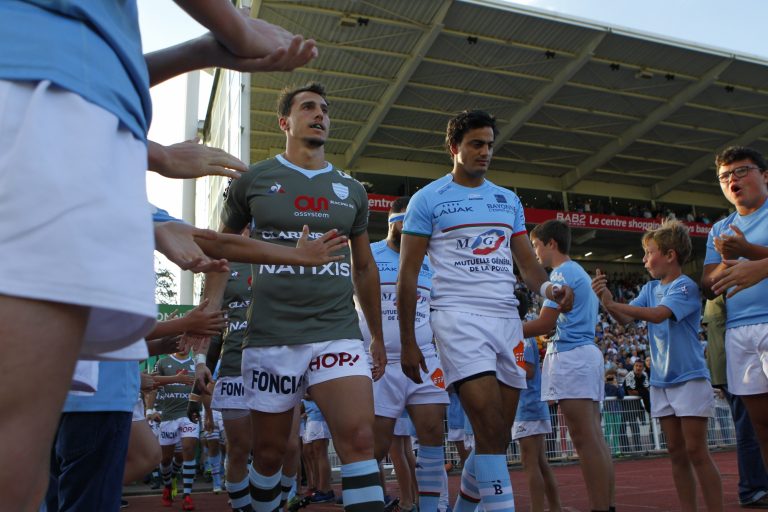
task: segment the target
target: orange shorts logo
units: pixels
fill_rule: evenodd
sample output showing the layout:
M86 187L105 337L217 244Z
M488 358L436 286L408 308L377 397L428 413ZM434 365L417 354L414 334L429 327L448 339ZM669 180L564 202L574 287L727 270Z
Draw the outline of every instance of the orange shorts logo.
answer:
M441 368L437 368L431 375L430 377L433 383L438 387L445 390L445 383L444 376L443 372Z

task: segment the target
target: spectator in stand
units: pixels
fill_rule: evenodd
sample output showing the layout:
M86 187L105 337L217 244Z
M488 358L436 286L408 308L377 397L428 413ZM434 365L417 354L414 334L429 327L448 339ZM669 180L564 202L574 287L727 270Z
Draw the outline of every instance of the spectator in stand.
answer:
M640 400L635 399L624 402L624 411L623 418L629 425L632 437L633 453L641 453L644 451L640 432L640 423L646 424L646 417L645 412L650 411L650 393L649 388L650 384L648 376L644 373L644 362L638 361L633 367L633 371L628 373L624 381L624 388L627 396L639 397Z
M620 440L622 432L625 436L623 420L621 418L622 402L620 402L625 396L624 388L617 381L616 370L609 370L605 372L605 400L603 406L603 412L605 429L604 431L606 439L613 455L619 455L621 451L620 448Z
M645 359L645 371L648 376L648 377L650 381L651 375L651 358L652 357L648 356Z

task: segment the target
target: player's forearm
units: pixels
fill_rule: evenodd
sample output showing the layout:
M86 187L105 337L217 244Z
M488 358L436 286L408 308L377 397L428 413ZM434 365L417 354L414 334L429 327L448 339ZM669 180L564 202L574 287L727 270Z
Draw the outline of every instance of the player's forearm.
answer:
M704 268L700 284L701 291L707 300L714 300L717 296L712 288L715 282L720 278L722 271L728 268L723 262L715 264L708 264L704 266Z
M749 243L746 251L744 257L750 260L759 260L763 259L768 258L768 247L756 244Z
M150 87L154 86L176 76L192 71L215 66L211 54L209 46L216 41L206 39L206 35L166 48L145 54L145 60L149 74Z
M207 256L217 259L223 258L233 262L249 263L299 265L304 263L295 247L280 245L244 237L239 235L220 233L216 240L204 240L196 237L196 242Z
M401 343L411 342L415 341L415 322L417 295L417 273L407 272L401 267L397 283L397 307L401 339Z
M243 50L247 45L248 32L245 17L237 11L230 0L175 0L176 3L198 22L210 30L214 37L235 54L242 54Z
M557 322L549 322L540 316L541 317L523 323L523 336L526 338L548 334L555 328Z
M356 294L373 339L373 340L383 341L381 319L381 299L380 284L378 268L374 265L367 265L362 268L353 266L352 279Z

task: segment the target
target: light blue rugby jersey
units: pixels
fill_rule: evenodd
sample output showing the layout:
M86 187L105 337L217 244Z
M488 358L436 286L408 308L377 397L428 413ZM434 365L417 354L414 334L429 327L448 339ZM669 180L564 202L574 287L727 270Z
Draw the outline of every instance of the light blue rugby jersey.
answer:
M578 263L569 260L551 271L549 278L551 282L558 285L568 285L574 291L574 307L569 313L560 313L557 320L554 342L548 344L547 353L564 352L580 346L594 344L595 329L598 319L598 312L599 306L597 297L591 287L591 280L589 276ZM557 302L546 300L543 307L557 309Z
M535 371L534 375L531 379L527 379L527 388L521 390L515 420L518 421L530 421L549 420L549 411L547 403L541 400L541 379L540 358L537 344L535 338L526 338L524 342L525 344L523 360L527 363L533 365Z
M658 280L650 281L643 286L638 296L630 304L634 306L645 307L667 306L674 315L658 324L647 322L649 343L651 354L653 371L651 375L650 384L658 387L666 387L695 379L704 378L711 380L704 356L704 349L698 338L698 330L701 318L701 299L698 287L694 281L684 274L665 286Z
M371 250L379 271L381 292L382 329L388 362L399 361L401 353L399 319L396 302L396 286L399 267L399 254L387 246L386 239L371 244ZM424 356L435 354L433 335L429 322L430 297L432 274L427 257L425 257L418 275L416 315L415 320L415 330L416 340ZM358 315L360 328L366 345L370 343L371 337L370 331L360 306L356 298L355 304Z
M704 264L719 264L722 260L721 255L715 250L714 237L725 234L730 235L736 234L730 229L731 224L737 226L744 234L748 242L768 247L768 199L758 210L747 216L741 216L736 211L714 225L708 236L706 252ZM726 328L731 328L753 324L768 323L768 280L764 280L751 287L743 290L726 300Z
M16 81L37 81L48 80L62 88L75 93L92 103L112 113L138 140L145 141L151 117L151 100L149 92L149 75L143 55L138 20L136 0L1 0L0 5L0 49L0 79Z
M515 194L486 180L480 187L470 188L456 184L449 173L418 191L410 201L405 218L403 232L410 235L429 237L428 251L433 273L431 308L439 310L451 310L505 318L518 318L517 301L514 295L515 280L510 243L512 237L526 234L523 206Z

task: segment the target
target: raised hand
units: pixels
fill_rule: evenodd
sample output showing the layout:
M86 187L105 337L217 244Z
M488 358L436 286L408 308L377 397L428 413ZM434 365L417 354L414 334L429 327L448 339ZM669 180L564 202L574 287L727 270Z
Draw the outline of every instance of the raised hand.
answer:
M301 258L305 260L301 265L308 266L316 266L335 261L343 260L344 255L333 254L347 246L348 237L338 235L338 231L334 229L327 232L320 237L314 240L309 240L310 231L308 225L303 225L302 234L298 241L296 246L297 250L300 254Z

